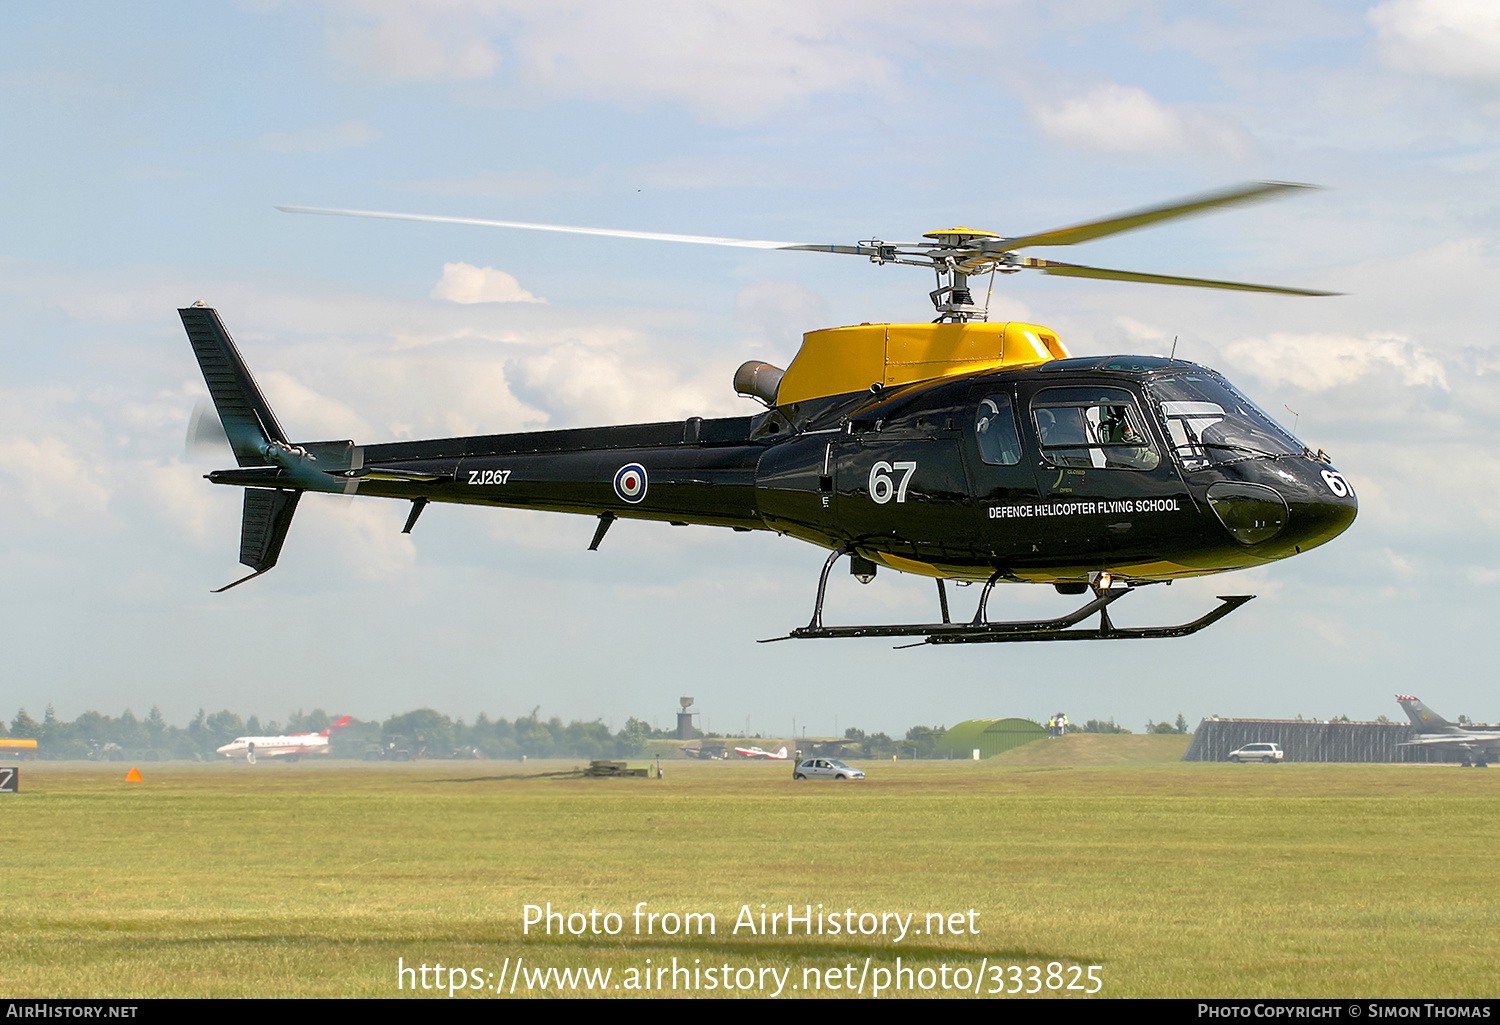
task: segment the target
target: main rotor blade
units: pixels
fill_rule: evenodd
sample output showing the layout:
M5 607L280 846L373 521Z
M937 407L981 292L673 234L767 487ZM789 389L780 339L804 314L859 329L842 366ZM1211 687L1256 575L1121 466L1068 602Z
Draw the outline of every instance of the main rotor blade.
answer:
M999 247L1006 251L1032 246L1073 244L1141 227L1158 221L1195 214L1218 207L1274 197L1298 190L1318 188L1312 185L1284 182L1256 182L1183 199L1164 205L1122 214L1099 221L1003 240Z
M1316 290L1143 273L1090 267L1033 258L1024 258L1019 261L1020 266L1039 269L1048 274L1075 277L1212 288L1308 296L1335 296L1343 293Z
M291 213L373 218L483 226L577 234L761 249L805 249L815 251L853 251L859 247L840 247L778 241L741 239L547 224L375 211L277 206L278 210Z

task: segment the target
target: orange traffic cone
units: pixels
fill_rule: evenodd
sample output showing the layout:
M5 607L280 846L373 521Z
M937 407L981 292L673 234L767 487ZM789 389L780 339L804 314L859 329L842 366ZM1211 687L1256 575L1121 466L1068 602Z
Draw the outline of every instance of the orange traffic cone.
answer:
M137 767L131 767L125 777L125 782L139 782L143 781L142 775Z

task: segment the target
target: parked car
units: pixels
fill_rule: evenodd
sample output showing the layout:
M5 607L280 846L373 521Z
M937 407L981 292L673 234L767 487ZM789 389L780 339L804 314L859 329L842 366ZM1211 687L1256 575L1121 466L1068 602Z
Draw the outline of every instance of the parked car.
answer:
M1281 763L1284 759L1284 753L1277 743L1252 743L1230 753L1227 760L1237 763L1248 761L1259 761L1263 763Z
M807 758L797 763L794 769L794 780L813 779L831 779L835 780L864 779L866 773L836 759L826 758Z

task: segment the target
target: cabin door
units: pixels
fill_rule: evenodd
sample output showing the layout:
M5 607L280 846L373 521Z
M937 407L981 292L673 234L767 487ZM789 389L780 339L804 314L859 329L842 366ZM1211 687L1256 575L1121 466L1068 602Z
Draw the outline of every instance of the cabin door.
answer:
M831 451L836 522L841 532L863 546L901 558L932 564L967 564L973 557L972 503L959 446L960 433L955 418L945 411L906 416L897 421L851 422L849 433L839 436Z

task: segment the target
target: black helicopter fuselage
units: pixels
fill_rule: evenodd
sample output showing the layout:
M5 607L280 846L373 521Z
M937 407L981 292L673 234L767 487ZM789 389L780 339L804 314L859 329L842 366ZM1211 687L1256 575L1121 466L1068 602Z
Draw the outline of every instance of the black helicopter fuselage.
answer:
M1188 363L1152 357L1075 358L1049 327L1019 322L993 323L969 287L972 276L1034 270L1050 275L1289 295L1331 295L1319 290L1114 270L1019 255L1024 248L1067 246L1213 209L1305 191L1297 182L1256 182L1058 229L1007 236L961 226L925 233L919 242L862 241L855 245L740 239L363 210L281 207L291 213L388 218L734 247L853 255L873 263L931 268L939 286L928 294L938 318L928 323L864 323L808 332L786 370L751 360L737 370L734 387L768 407L758 416L361 446L346 442L295 445L285 437L214 311L200 304L180 311L239 466L209 479L246 488L240 561L259 575L274 566L302 491L337 491L410 500L406 532L431 501L571 512L598 517L590 549L598 549L612 523L621 518L775 531L828 548L811 623L789 637L921 636L929 644L1181 636L1202 629L1251 598L1221 595L1221 608L1180 627L1118 628L1106 607L1137 585L1265 564L1325 542L1349 526L1357 511L1353 490L1321 452L1314 455L1214 372ZM942 622L864 627L824 626L822 611L830 569L843 556L863 582L880 566L936 577ZM1001 624L988 619L986 600L1000 581L1053 583L1063 593L1094 592L1094 599L1069 616ZM953 623L944 582L986 581L972 622ZM1097 612L1098 629L1072 629Z
M335 491L415 502L408 528L428 501L580 513L602 519L595 543L614 519L639 519L778 532L896 569L940 578L1047 582L1078 592L1104 572L1124 582L1146 583L1249 567L1284 558L1331 540L1353 521L1358 506L1351 486L1332 466L1279 428L1214 372L1190 363L1151 357L1088 357L975 373L779 406L755 416L361 445L350 442L303 443L271 464L214 472L209 480L256 489Z

